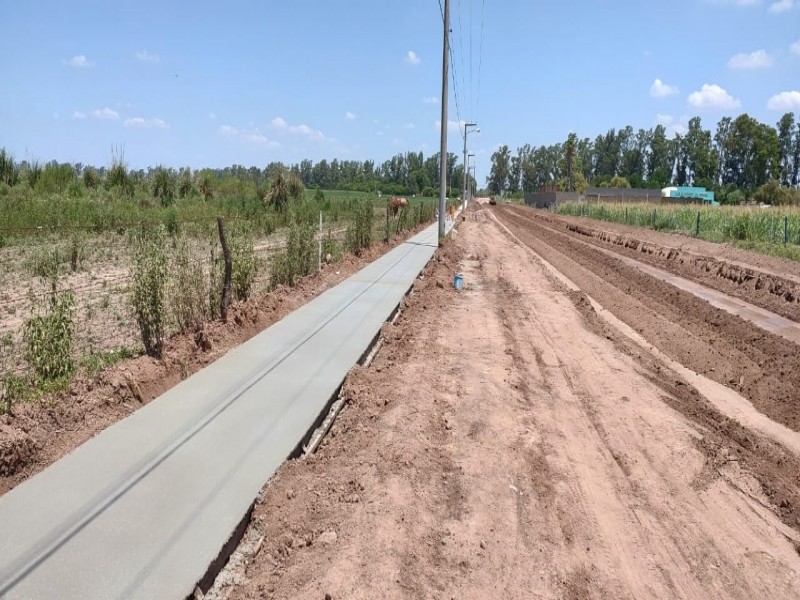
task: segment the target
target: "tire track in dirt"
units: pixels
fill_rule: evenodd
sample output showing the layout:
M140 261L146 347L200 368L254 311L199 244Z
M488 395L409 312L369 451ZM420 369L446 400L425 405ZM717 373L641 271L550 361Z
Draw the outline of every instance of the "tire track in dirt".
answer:
M595 252L581 244L572 242L569 235L541 226L534 217L505 211L503 206L497 213L512 230L612 313L636 330L663 352L687 367L739 392L770 418L796 431L800 431L800 352L795 344L757 328L748 322L712 306L691 294L682 291L602 253Z

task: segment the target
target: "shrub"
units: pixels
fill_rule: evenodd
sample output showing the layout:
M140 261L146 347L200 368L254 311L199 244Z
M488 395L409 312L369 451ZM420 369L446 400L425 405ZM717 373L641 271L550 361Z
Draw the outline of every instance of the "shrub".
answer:
M49 302L41 313L28 318L23 327L23 338L25 342L26 358L32 369L37 383L49 382L70 376L74 371L74 363L72 355L74 324L74 296L71 291L57 292L54 288Z
M33 256L29 263L31 271L34 275L42 279L52 281L56 280L60 274L62 259L57 246L51 249L39 248Z
M304 191L304 187L297 174L293 172L288 172L284 169L280 169L273 179L271 187L265 197L265 203L274 206L279 211L283 211L286 207L290 199L299 200L303 195Z
M295 284L297 278L310 274L314 269L315 244L314 237L315 228L313 222L307 221L299 224L293 220L290 225L286 248L275 257L273 261L270 282L271 286L282 284L291 286Z
M261 264L255 253L253 236L251 232L244 230L235 235L229 240L232 263L232 270L231 287L232 297L237 300L247 300L250 296Z
M160 357L163 349L166 327L166 306L167 262L165 250L165 233L161 227L151 229L144 226L134 240L133 263L132 302L136 320L139 327L142 341L146 352L151 356Z
M99 177L97 172L93 167L89 167L84 170L83 175L83 183L87 190L93 190L97 188L99 184Z
M194 330L203 323L207 313L207 307L208 297L202 263L197 260L193 259L191 250L188 240L184 237L177 241L171 272L170 283L170 310L174 321L180 331L189 331Z
M362 248L368 248L372 241L372 228L374 216L372 203L367 199L356 201L353 216L353 220L347 229L345 243L348 250L356 254L360 252Z
M208 171L204 171L200 177L199 188L200 193L206 201L207 201L213 197L213 178L212 174Z
M162 206L169 206L173 204L176 194L175 180L171 172L165 168L160 166L154 171L153 182L153 190L152 188L153 197L159 200Z
M191 169L187 167L186 169L182 170L178 187L178 194L180 198L185 198L191 194L193 189L191 173Z

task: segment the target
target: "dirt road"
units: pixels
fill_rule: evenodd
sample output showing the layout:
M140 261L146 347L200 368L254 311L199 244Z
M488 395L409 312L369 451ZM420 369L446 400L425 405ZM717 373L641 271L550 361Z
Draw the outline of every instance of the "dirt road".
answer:
M594 286L620 319L640 310L601 286L604 276L566 256L570 251L519 221L515 239L486 210L473 213L416 286L397 324L385 326L385 345L369 368L356 369L345 386L348 403L316 456L287 463L262 493L246 538L245 560L219 578L211 597L265 598L796 598L800 592L797 455L770 436L770 428L746 429L698 391L720 386L710 375L695 386L668 366L680 344L660 344L688 326L671 312L648 308L636 343L597 315L585 294L569 287L525 245L539 244L567 274ZM647 347L659 317L676 325L653 348ZM718 344L734 344L727 335L740 331L719 316ZM462 271L467 287L459 294L452 289L452 275ZM739 357L723 349L724 368L740 368ZM782 430L789 440L796 430L793 422Z

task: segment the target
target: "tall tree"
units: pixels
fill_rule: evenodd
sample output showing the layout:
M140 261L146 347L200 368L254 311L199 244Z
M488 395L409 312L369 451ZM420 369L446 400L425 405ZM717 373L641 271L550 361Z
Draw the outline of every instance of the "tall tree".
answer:
M794 133L795 123L794 114L790 112L783 115L777 124L780 153L780 184L787 186L791 186L796 184L795 174L796 172L795 163L795 144Z
M491 168L489 177L486 179L490 190L497 194L502 194L507 188L508 178L510 170L510 160L511 154L508 145L503 145L491 155Z
M716 181L717 157L712 142L711 131L703 130L700 117L694 117L689 121L688 130L684 139L687 168L687 179L688 183L709 188L713 187Z

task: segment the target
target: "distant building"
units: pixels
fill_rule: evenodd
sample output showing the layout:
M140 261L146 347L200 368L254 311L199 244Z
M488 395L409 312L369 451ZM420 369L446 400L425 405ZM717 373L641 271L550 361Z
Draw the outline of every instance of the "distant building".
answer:
M688 202L697 201L710 204L715 206L719 204L715 200L714 191L708 191L703 187L676 187L672 186L661 189L661 194L662 198L669 198L679 202L684 201Z

